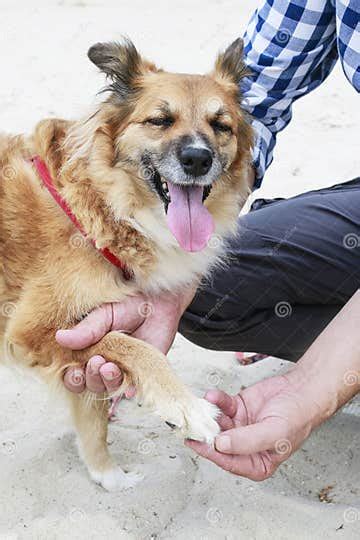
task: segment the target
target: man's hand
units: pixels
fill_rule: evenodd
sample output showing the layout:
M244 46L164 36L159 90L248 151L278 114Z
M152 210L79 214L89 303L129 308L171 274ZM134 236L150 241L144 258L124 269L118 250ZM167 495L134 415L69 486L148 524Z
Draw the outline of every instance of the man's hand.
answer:
M196 291L195 287L180 295L165 293L154 298L140 295L135 297L129 297L120 303L106 304L90 313L86 318L73 328L68 330L59 330L56 335L57 342L64 347L76 350L84 349L96 343L109 332L115 330L124 332L151 344L166 354L171 346L176 334L181 316L191 301ZM122 374L118 367L99 356L89 359L85 372L78 368L70 368L65 372L64 383L68 390L80 394L86 388L93 392L101 393L105 391L111 392L119 388L122 381Z
M203 443L191 441L185 443L202 456L208 459L227 471L258 481L263 480L272 475L279 465L298 449L312 431L314 414L316 408L315 404L305 403L301 394L292 385L285 375L264 380L246 389L238 395L230 396L224 392L215 390L209 391L206 395L207 400L217 405L222 412L219 422L222 432L216 439L214 449Z
M209 391L205 397L220 408L222 412L219 422L222 432L215 440L215 450L204 444L193 441L187 441L187 445L204 457L212 461L227 471L255 480L263 480L271 476L278 466L297 450L313 430L331 416L343 405L360 392L360 291L357 291L351 299L315 341L297 364L283 376L269 378L254 385L237 395L232 397L220 391Z

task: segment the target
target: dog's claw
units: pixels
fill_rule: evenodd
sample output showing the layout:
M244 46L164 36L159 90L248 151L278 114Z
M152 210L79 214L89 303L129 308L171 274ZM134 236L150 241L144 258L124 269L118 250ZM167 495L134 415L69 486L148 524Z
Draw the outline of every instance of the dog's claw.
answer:
M176 425L170 422L166 421L164 422L172 429L176 429L177 427Z
M122 398L120 397L122 396L118 396L111 398L111 404L109 408L108 415L108 420L111 422L115 421L116 417L116 411L118 404Z

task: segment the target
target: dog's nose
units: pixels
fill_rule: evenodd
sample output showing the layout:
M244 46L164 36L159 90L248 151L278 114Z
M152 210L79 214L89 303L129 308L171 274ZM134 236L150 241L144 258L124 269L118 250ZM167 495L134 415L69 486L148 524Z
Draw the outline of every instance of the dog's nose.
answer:
M186 146L181 149L180 154L180 161L183 168L186 173L192 176L198 176L205 175L210 169L213 161L211 152L206 148L200 148L192 146Z

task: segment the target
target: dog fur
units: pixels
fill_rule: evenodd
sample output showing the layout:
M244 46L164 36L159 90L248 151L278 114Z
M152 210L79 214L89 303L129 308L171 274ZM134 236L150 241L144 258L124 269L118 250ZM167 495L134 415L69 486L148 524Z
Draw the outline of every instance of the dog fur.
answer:
M31 136L0 136L0 336L3 351L2 360L30 369L50 385L60 388L65 370L70 366L84 366L91 355L99 354L118 365L124 374L121 392L131 385L136 387L138 396L162 418L180 429L183 436L211 442L218 431L215 406L193 395L171 371L164 355L149 345L119 332L111 332L95 345L83 351L66 351L55 342L55 330L72 326L92 310L105 303L117 302L139 292L150 295L166 290L176 292L195 283L223 257L223 240L235 231L236 219L249 190L245 179L252 142L252 129L240 105L239 82L246 72L242 59L242 44L239 39L218 57L213 71L207 75L189 75L166 73L141 57L130 41L120 43L97 44L89 50L89 57L109 78L108 95L91 116L76 122L54 119L41 121ZM168 174L182 174L174 165L175 145L189 137L194 141L205 141L222 167L204 204L215 221L215 241L196 254L182 250L167 226L164 203L150 181L155 168L169 168ZM71 407L82 456L93 479L109 490L134 485L138 479L133 473L125 474L114 462L108 451L106 440L108 400L89 398L89 393L74 394L64 390L64 396ZM95 240L97 248L107 247L133 271L133 280L125 281L121 272L107 261L76 229L70 220L49 195L30 160L35 154L45 161L56 186L89 237ZM149 122L148 118L172 114L170 125L159 125Z

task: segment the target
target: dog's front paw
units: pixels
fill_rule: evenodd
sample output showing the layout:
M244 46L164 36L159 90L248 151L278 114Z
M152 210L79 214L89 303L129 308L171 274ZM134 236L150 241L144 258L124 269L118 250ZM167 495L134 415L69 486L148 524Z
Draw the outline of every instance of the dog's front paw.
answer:
M115 467L102 472L96 472L92 471L90 474L94 481L102 486L106 490L111 492L125 490L133 487L141 481L142 481L144 477L141 474L133 472L126 473L119 467Z
M186 422L184 431L185 438L201 441L211 444L213 443L214 439L220 432L220 427L216 420L220 413L219 409L213 404L204 399L197 398L194 405L189 408L189 411L185 418Z
M186 438L204 442L212 444L216 435L221 431L216 420L220 413L217 407L204 399L194 398L184 405L177 404L177 410L169 411L168 417L166 422L170 427L179 429L182 435Z

